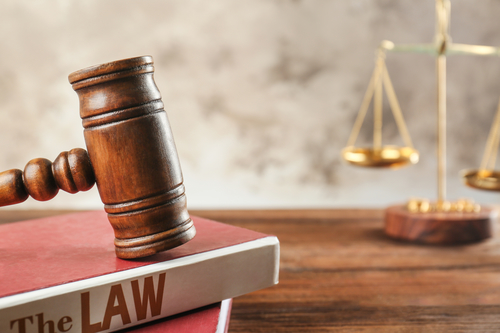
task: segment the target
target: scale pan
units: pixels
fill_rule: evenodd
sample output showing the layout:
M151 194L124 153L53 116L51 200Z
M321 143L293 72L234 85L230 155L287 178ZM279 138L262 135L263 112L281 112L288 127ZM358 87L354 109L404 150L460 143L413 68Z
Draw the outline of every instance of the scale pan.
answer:
M342 150L342 156L344 160L351 164L364 167L380 167L395 168L402 167L409 164L416 164L419 159L419 155L418 151L410 147L384 146L380 149L368 148L360 148L352 146L348 146Z
M484 190L500 191L500 172L496 171L484 170L463 170L461 173L462 179L464 180L465 184L473 188Z

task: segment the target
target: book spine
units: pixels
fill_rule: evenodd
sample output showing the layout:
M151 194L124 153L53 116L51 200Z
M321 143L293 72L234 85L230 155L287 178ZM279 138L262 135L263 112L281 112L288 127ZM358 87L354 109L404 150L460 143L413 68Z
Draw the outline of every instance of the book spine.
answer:
M15 333L106 333L148 322L193 309L274 285L278 282L279 256L279 243L276 237L267 237L260 239L228 247L119 272L16 295L0 298L0 332Z

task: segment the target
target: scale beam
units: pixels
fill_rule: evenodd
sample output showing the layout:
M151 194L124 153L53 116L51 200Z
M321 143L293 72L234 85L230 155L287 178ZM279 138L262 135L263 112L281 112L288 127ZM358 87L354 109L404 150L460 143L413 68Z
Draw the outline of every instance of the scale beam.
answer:
M500 56L500 48L498 47L479 45L456 44L452 44L448 46L447 53L451 55L460 54L469 55L496 56Z
M452 43L448 43L444 51L444 55L468 55L491 56L500 56L500 47L480 45L475 45ZM379 47L383 51L391 52L414 53L427 54L435 56L439 55L441 50L441 46L437 44L396 44L387 40L383 40Z

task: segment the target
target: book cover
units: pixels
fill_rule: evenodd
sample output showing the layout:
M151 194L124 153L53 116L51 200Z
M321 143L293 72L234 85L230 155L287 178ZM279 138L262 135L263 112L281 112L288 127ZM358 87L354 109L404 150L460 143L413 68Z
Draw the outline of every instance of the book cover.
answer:
M0 230L0 316L0 333L90 333L111 332L194 309L274 285L278 280L279 256L279 242L276 237L197 217L192 217L197 229L197 237L182 246L145 258L133 260L117 259L114 252L113 231L103 211L73 214L1 225Z
M118 333L228 333L230 316L232 307L232 299L226 300L184 313L155 321L135 327L118 331Z

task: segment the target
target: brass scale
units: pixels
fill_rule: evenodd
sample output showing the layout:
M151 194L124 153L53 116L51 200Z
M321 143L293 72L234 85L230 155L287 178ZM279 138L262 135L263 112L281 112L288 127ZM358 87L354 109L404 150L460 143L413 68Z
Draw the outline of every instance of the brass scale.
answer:
M455 223L458 227L468 228L467 224L456 223L457 218L462 222L469 219L476 224L479 212L486 210L471 200L463 199L453 202L446 200L446 55L459 54L470 54L488 56L500 56L500 48L490 46L470 45L452 43L449 34L450 0L436 0L436 31L435 42L430 44L408 44L398 45L386 40L382 41L378 49L373 73L346 146L342 151L342 158L350 164L363 167L396 168L417 163L419 159L419 153L414 147L408 131L385 64L386 52L409 52L430 54L436 56L437 88L437 104L438 122L437 145L438 172L437 177L438 197L436 203L426 199L411 199L406 206L405 221L428 219L434 221ZM462 171L462 178L467 185L482 190L500 191L500 171L494 170L497 153L500 141L500 102L488 137L484 154L479 169ZM405 146L382 145L383 90L385 90L388 102L400 134ZM356 147L356 140L370 105L373 104L373 146L366 148ZM408 240L419 240L402 232L397 238ZM492 214L487 219L485 228L490 228ZM435 223L429 228L437 228ZM449 229L449 225L444 227Z

